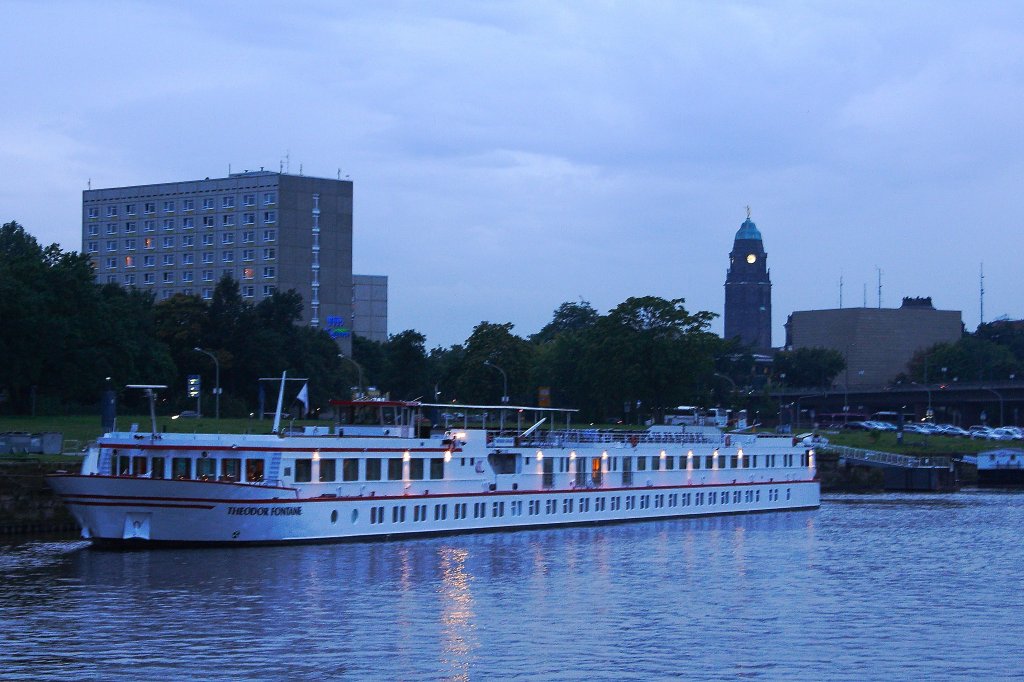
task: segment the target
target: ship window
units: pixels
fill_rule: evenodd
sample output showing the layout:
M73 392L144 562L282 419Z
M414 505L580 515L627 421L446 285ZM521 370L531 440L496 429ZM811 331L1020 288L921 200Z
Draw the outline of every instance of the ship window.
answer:
M737 464L738 460L737 456L734 455L729 457L729 468L734 468L732 469L738 468Z
M358 480L358 459L354 458L345 458L343 461L342 481L354 481ZM379 459L378 461L378 478L379 476Z
M132 475L139 476L147 474L147 458L142 456L137 456L132 458Z
M207 453L203 451L201 458L197 459L196 472L196 477L200 480L213 480L216 476L216 460L209 457Z
M413 480L422 480L424 477L424 462L423 458L410 458L409 474L409 478Z
M405 506L396 506L392 508L392 523L400 523L405 521Z
M177 479L192 479L192 462L191 458L172 458L172 478Z
M705 458L705 469L714 469L714 455L706 455Z
M310 482L312 477L312 460L309 458L295 459L295 482Z
M674 456L667 456L666 459L666 469L669 470L673 470L674 468L674 460L675 462Z
M692 469L701 469L701 460L699 456L687 459L692 462Z
M637 457L637 471L642 471L646 470L647 464L647 457Z
M264 469L265 463L263 459L246 459L246 481L251 482L262 482L264 479Z
M240 480L241 460L237 458L226 458L222 460L221 467L221 480L235 482Z
M117 461L117 468L116 475L130 475L131 458L128 456L120 456Z
M366 460L366 480L381 480L381 460L378 458L370 458Z
M435 480L444 479L444 458L431 458L430 463L430 479Z
M165 457L153 457L151 460L151 478L158 479L163 479L165 476Z
M320 459L319 478L318 476L320 482L332 482L336 480L336 460L332 458Z
M651 471L655 471L659 470L659 466L660 462L658 456L651 456L650 461L651 459Z
M388 459L388 480L402 480L402 460L399 458Z

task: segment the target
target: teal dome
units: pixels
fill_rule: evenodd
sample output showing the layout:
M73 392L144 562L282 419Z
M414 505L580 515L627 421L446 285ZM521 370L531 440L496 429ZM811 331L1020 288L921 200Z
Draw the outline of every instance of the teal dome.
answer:
M762 239L761 235L754 222L748 217L741 225L740 229L736 232L735 240L754 240L761 241Z

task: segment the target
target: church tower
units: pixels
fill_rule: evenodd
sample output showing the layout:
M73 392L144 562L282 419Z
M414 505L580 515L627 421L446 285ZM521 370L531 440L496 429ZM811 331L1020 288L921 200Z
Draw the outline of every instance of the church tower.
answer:
M741 225L735 236L733 247L729 257L730 262L725 284L724 337L728 340L737 338L756 352L768 352L771 348L771 286L761 234L750 218L750 208L747 206L747 218Z

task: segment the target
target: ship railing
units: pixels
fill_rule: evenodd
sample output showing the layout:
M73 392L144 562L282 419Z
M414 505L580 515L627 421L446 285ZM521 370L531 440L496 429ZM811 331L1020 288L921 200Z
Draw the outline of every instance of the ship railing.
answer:
M537 432L525 437L519 437L490 430L487 435L488 443L510 447L562 447L574 445L601 444L622 447L637 446L643 444L667 444L671 445L702 444L722 444L725 436L700 433L674 432L625 431L596 429L574 429Z

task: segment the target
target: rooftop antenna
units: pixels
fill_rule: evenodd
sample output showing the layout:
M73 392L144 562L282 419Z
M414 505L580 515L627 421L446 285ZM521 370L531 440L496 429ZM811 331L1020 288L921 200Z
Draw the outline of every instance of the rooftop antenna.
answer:
M229 162L228 167L228 175L230 176L232 171L231 169L231 165Z
M282 158L280 161L279 159L279 173L283 173L284 166L284 162Z
M286 173L290 173L290 150L286 150L285 161L285 171Z
M882 271L880 267L876 266L877 273L878 277L878 308L881 309L882 305Z
M87 189L91 190L91 178L89 178L87 182Z
M341 171L340 166L337 170L337 178L340 182L341 178Z
M980 312L980 317L979 326L984 324L984 282L983 261L979 266L979 280Z
M866 283L863 283L863 300L862 307L866 308L867 307L866 298Z
M302 163L300 163L299 170L299 176L302 176L303 174L303 167Z
M839 279L839 308L842 309L843 307L843 286L844 282L842 273Z

